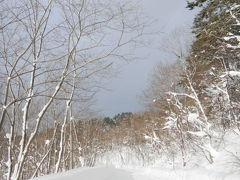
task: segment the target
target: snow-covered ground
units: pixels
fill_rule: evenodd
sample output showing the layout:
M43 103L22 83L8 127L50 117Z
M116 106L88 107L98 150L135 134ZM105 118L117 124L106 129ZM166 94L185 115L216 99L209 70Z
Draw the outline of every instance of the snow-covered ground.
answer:
M73 170L63 173L52 175L41 177L34 180L240 180L240 173L223 173L205 169L204 168L186 169L181 169L175 170L156 168L150 168L128 169L117 169L113 167L98 167L94 168L86 168Z
M110 152L98 160L96 167L92 168L80 168L61 173L40 177L33 180L240 180L240 145L240 137L238 133L229 132L225 134L222 142L216 150L217 152L214 158L214 163L210 164L198 153L187 163L187 167L181 169L181 158L176 158L175 164L172 164L164 158L160 158L156 156L153 164L150 163L143 165L141 160L134 154L134 151L129 151L129 149L123 148L122 150Z

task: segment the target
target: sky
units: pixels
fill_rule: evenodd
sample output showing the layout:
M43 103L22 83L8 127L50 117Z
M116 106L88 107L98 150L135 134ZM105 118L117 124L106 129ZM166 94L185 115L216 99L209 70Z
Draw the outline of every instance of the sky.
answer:
M170 57L165 53L160 48L164 42L164 39L168 37L171 32L179 28L183 28L190 31L192 24L196 11L190 11L184 7L186 7L186 0L142 0L141 2L142 8L147 17L155 21L151 27L153 31L158 30L162 33L153 38L155 42L151 45L153 47L146 47L146 48L137 50L138 54L144 58L132 62L124 63L121 67L116 75L112 78L104 85L105 89L101 90L97 95L97 99L96 104L94 108L99 111L101 115L110 117L122 112L139 112L144 110L144 105L139 98L148 85L155 66L160 63L168 63L168 61L172 61Z

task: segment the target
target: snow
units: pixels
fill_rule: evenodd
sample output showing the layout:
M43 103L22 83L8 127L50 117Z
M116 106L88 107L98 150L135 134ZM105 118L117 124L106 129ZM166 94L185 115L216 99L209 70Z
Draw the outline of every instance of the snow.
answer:
M192 163L188 162L186 167L184 168L178 165L176 161L181 161L179 157L175 156L176 160L175 165L171 164L162 157L161 156L153 155L154 158L160 160L152 165L141 166L139 162L138 166L133 164L129 161L128 163L126 160L124 165L120 158L116 158L121 152L121 157L125 159L130 158L137 160L135 152L130 152L130 150L125 148L120 151L119 148L115 148L119 151L113 151L109 152L105 155L102 155L100 160L98 158L98 164L93 168L89 168L85 167L72 170L61 173L49 175L41 177L36 178L33 180L222 180L240 180L240 161L236 157L240 152L240 147L239 145L240 141L239 134L231 132L226 132L223 138L224 140L222 144L220 144L217 152L210 144L205 147L214 157L214 163L210 164L204 160L198 152L192 159ZM102 162L100 164L99 160Z
M200 116L196 113L189 113L188 116L188 121L191 122L195 122L199 117Z
M234 49L239 49L240 48L239 44L238 46L234 46L229 44L227 44L227 48L233 49L236 50Z
M11 134L10 133L6 133L6 135L5 135L7 139L11 139Z
M58 91L60 88L60 86L58 85L55 87L55 91Z
M198 131L194 132L192 131L188 131L188 133L196 136L201 137L207 136L207 134L206 133L202 131Z
M73 170L63 173L41 177L33 180L218 180L222 179L227 180L239 180L240 176L240 173L231 173L217 172L204 168L182 169L173 170L175 169L152 168L128 169L119 169L112 167L99 167L95 168L83 168Z
M24 105L23 109L22 107L22 112L25 112L27 108L27 105Z
M234 76L239 76L240 78L240 71L229 71L228 74L233 77Z
M73 121L75 119L74 116L71 116L70 119L70 121Z
M129 171L118 169L111 167L105 167L99 168L101 167L97 168L85 168L72 170L67 172L54 175L52 175L41 177L34 180L134 180L132 176L130 171Z
M240 71L229 71L225 72L222 76L219 77L231 76L232 77L236 76L240 77Z
M177 119L178 118L176 118L169 117L165 119L169 120L165 123L165 125L163 129L170 129L176 125Z
M199 115L196 113L189 113L187 118L188 120L188 122L192 123L196 123L200 125L204 125L202 121L200 120L199 119Z
M231 36L227 36L223 38L224 40L228 41L232 39L235 39L236 37L237 41L240 41L240 36L236 35L229 35Z
M209 142L206 146L205 144L205 149L210 152L210 153L213 157L214 158L218 156L219 154L211 145Z
M239 49L240 47L240 37L239 35L235 35L231 33L228 33L228 35L222 39L226 40L224 41L229 41L229 40L237 38L235 39L239 42L238 45L234 45L234 46L230 44L225 45L228 47L226 48L235 49ZM232 12L236 9L240 7L240 5L238 4L230 8L231 9L226 11L229 12L232 18L233 19L237 22L233 25L240 26L240 22L238 18L238 17Z
M45 140L45 145L49 145L50 144L50 140Z
M234 5L232 8L231 6L231 10L234 10L240 7L240 5L236 5L238 4Z
M41 118L43 115L46 108L47 110L48 104L46 104L39 113L38 116L38 121L40 117Z

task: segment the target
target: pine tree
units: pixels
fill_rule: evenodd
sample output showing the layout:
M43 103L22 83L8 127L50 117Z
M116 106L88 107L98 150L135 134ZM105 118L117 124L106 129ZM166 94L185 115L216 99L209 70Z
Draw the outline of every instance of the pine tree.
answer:
M235 123L239 123L240 79L239 75L240 67L240 6L238 0L199 0L188 4L188 8L192 9L197 6L202 6L202 9L195 19L194 24L194 32L196 35L196 39L192 46L192 52L187 61L187 70L194 72L192 77L193 84L202 102L205 106L205 110L210 119L216 121L216 119L220 119L220 123L224 125L229 125L233 120Z

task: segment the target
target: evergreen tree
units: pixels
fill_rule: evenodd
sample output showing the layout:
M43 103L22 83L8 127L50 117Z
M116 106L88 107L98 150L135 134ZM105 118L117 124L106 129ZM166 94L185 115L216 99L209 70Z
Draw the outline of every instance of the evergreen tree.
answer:
M187 69L193 73L192 77L193 84L204 106L208 116L213 120L220 119L223 125L229 125L230 121L234 120L237 124L239 120L240 82L239 72L240 70L240 6L238 0L198 0L187 5L191 9L197 6L203 6L202 9L196 17L194 23L194 32L196 35L196 39L192 46L192 52L187 61ZM183 84L187 80L183 80Z

